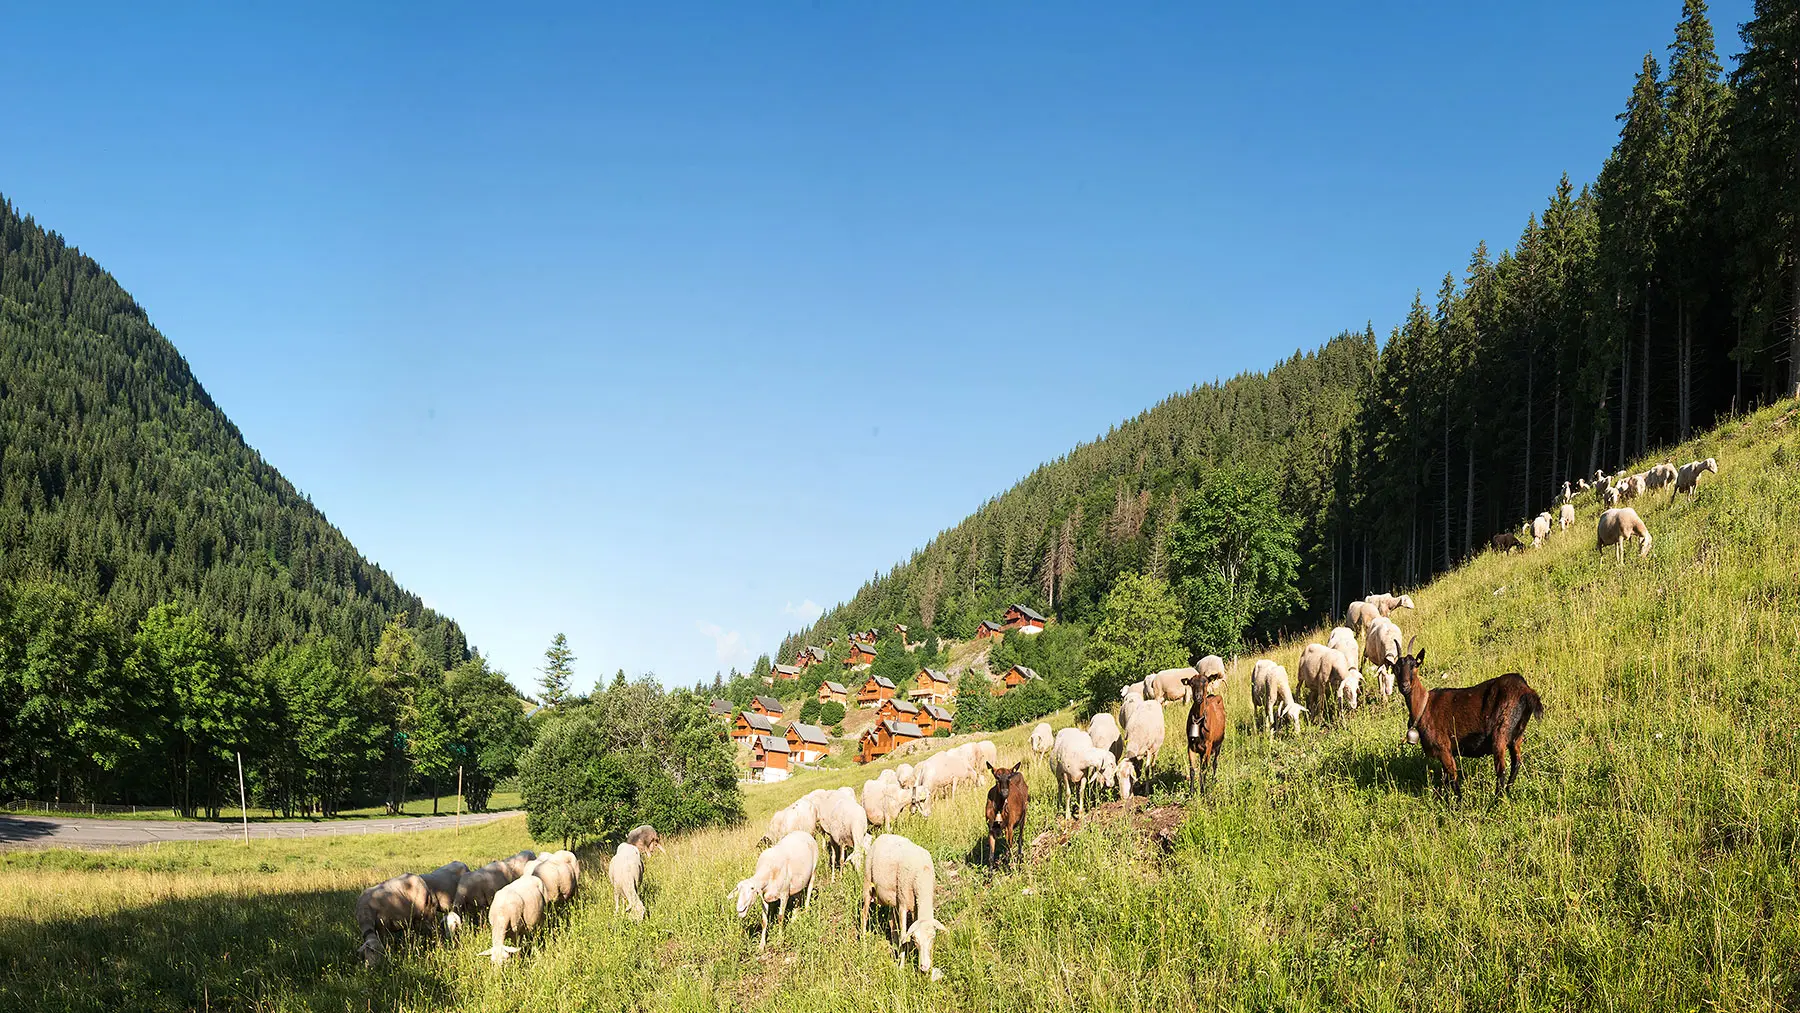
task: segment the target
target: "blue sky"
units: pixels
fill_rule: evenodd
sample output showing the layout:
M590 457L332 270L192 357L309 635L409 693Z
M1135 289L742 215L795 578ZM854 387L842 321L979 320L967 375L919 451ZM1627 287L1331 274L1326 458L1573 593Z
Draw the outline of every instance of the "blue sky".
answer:
M1001 4L438 5L188 9L180 15L47 4L6 14L8 106L0 152L0 193L98 259L137 297L249 439L371 557L465 627L473 643L527 686L553 633L569 634L582 684L621 668L687 684L761 652L1044 461L1180 389L1271 363L1369 321L1383 334L1481 240L1508 246L1565 170L1579 184L1597 173L1644 51L1665 60L1679 1L1602 3L1187 5ZM1721 54L1734 55L1748 0L1713 7Z

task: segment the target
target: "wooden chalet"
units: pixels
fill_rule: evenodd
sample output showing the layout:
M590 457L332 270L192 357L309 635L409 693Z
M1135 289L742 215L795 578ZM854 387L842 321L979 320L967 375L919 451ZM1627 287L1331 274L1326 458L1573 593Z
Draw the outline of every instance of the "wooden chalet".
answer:
M926 737L934 736L940 731L951 731L954 727L953 713L930 702L920 704L920 714L917 724Z
M859 643L872 646L876 643L879 637L879 631L875 627L870 629L850 634L850 640L854 643Z
M777 664L772 667L772 675L776 680L791 681L796 680L801 676L802 668L795 666Z
M827 660L826 651L822 648L809 645L801 650L795 658L794 665L799 669L804 670L814 664L821 663Z
M875 718L877 722L888 720L918 723L920 710L917 704L895 697L880 701L875 710Z
M858 705L864 707L872 707L877 705L882 701L892 699L896 694L896 687L890 680L880 676L870 676L861 687L858 694Z
M992 692L994 696L1002 696L1021 685L1028 680L1036 680L1038 676L1034 669L1020 665L1013 665L994 686Z
M856 643L851 645L843 663L846 668L854 668L869 665L875 660L876 655L874 649L861 643Z
M774 734L773 722L766 716L748 711L741 711L734 721L731 733L733 739L741 741L753 736Z
M925 668L916 673L914 686L908 694L914 701L927 701L942 702L954 699L955 691L949 675L942 671Z
M859 749L856 759L858 763L867 763L885 756L901 744L926 737L916 724L905 722L882 721L873 726L864 733L859 743Z
M1002 625L1005 630L1018 630L1023 634L1034 634L1042 632L1048 621L1043 615L1022 604L1012 604L1006 611L1003 617Z
M751 749L750 769L754 780L765 781L779 781L787 778L790 772L791 753L787 740L781 737L772 735L759 735L754 738Z
M846 705L849 701L847 688L842 684L830 681L825 681L820 684L817 698L820 703L835 702Z
M824 729L816 725L795 722L787 729L786 742L791 757L794 762L805 764L816 762L829 754L831 748L829 735Z
M903 637L909 633L909 628L906 624L895 623L892 630Z
M734 705L728 700L722 699L713 699L709 704L709 713L712 717L725 719L729 720L735 709Z
M983 620L977 630L975 636L975 640L990 639L999 639L1003 637L1005 630L1000 624L991 620Z
M750 709L757 714L772 718L781 718L784 713L784 706L780 700L767 696L759 695L754 698Z

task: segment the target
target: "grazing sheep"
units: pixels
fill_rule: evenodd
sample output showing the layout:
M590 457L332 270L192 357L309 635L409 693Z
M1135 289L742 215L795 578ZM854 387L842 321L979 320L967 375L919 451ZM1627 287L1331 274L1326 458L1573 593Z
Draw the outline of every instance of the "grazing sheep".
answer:
M1194 672L1195 668L1179 668L1159 671L1147 677L1144 681L1146 700L1154 701L1185 702L1188 698L1188 689L1186 681Z
M1609 486L1602 492L1602 500L1605 506L1609 507L1614 507L1621 501L1622 497L1621 489L1616 486Z
M1409 595L1395 595L1382 593L1368 595L1363 599L1366 603L1375 606L1380 617L1388 617L1395 608L1415 609L1414 603Z
M1509 531L1496 534L1491 539L1490 544L1493 551L1501 553L1510 554L1514 549L1523 549L1524 543L1515 533Z
M1540 698L1519 673L1508 673L1470 687L1428 689L1420 671L1426 654L1421 648L1416 656L1403 656L1397 665L1400 690L1409 710L1408 741L1418 743L1429 760L1436 760L1446 772L1446 801L1452 789L1458 802L1461 798L1461 777L1455 757L1493 756L1495 764L1497 800L1509 790L1520 769L1520 747L1529 719L1544 712ZM1510 775L1505 763L1510 753Z
M1378 608L1366 601L1359 600L1351 603L1347 608L1344 618L1345 625L1359 632L1366 630L1368 624L1381 615Z
M1664 462L1656 465L1644 473L1646 491L1654 491L1674 483L1678 480L1678 470L1672 463Z
M1276 729L1284 724L1291 725L1297 732L1301 715L1308 710L1294 700L1288 674L1283 667L1269 659L1258 659L1253 666L1251 674L1251 698L1256 711L1256 722L1259 728L1265 728L1272 739ZM1306 679L1308 660L1326 658L1341 664L1341 659L1336 652L1322 645L1310 644L1302 655L1301 668L1303 685Z
M1702 461L1694 461L1682 466L1678 471L1672 495L1683 493L1695 494L1701 475L1709 472L1718 474L1718 464L1715 458L1709 458Z
M1620 502L1629 502L1644 493L1647 479L1647 475L1643 472L1625 477L1618 485L1619 497Z
M1564 502L1559 509L1559 519L1560 529L1565 533L1573 522L1574 524L1576 513L1575 508L1572 503Z
M1209 772L1215 771L1226 728L1223 694L1213 691L1214 682L1197 673L1193 678L1194 701L1190 708L1186 726L1190 788L1203 792ZM1196 782L1196 758L1198 758L1198 779Z
M1093 715L1089 722L1088 733L1095 748L1112 752L1115 756L1120 755L1117 746L1121 737L1121 730L1116 720L1110 713L1102 711Z
M998 759L997 747L991 740L981 739L968 744L971 754L971 758L977 776L984 764L992 764L997 763Z
M1364 659L1372 664L1377 680L1377 686L1384 701L1393 694L1394 688L1392 667L1402 654L1403 636L1398 626L1388 619L1380 619L1370 627L1365 637L1364 648Z
M513 880L519 878L523 873L525 866L538 857L536 852L531 850L523 850L506 859L502 860L507 866L511 872Z
M886 784L899 788L899 782L895 769L889 768L880 772L876 779Z
M1634 509L1627 507L1606 510L1602 513L1597 526L1597 551L1609 546L1617 546L1617 559L1622 564L1625 542L1633 538L1641 538L1640 558L1650 554L1652 538L1646 526Z
M958 784L975 779L975 769L969 752L960 748L937 753L924 761L915 769L915 785L912 791L913 806L922 816L929 817L931 813L931 801L934 796L953 794Z
M1297 679L1312 708L1321 711L1355 710L1360 687L1361 673L1347 662L1341 651L1325 645L1309 644L1303 648L1297 667Z
M1585 493L1591 486L1587 479L1578 479L1575 485L1576 494ZM1567 496L1567 492L1565 489L1565 496Z
M867 821L871 826L887 828L892 826L903 807L902 792L896 782L878 778L864 783L861 799Z
M1339 626L1332 629L1327 640L1327 646L1339 652L1347 668L1355 669L1361 653L1355 633L1347 627Z
M1059 805L1066 816L1072 815L1069 796L1072 791L1074 805L1084 814L1086 787L1101 774L1109 781L1116 779L1116 763L1110 752L1095 748L1088 732L1071 727L1058 731L1051 755L1052 769L1057 780Z
M901 763L894 769L898 783L904 789L912 789L915 785L915 767L908 763Z
M527 866L524 876L534 876L543 883L547 902L559 902L572 898L576 891L576 867L554 855L540 857Z
M847 861L860 871L869 836L869 823L866 811L857 799L853 790L846 787L831 794L818 808L820 829L824 834L829 869L834 871Z
M1135 707L1126 717L1124 729L1125 745L1117 770L1118 790L1121 798L1130 797L1135 783L1148 783L1166 737L1166 725L1163 707L1152 704Z
M986 799L985 815L987 826L987 859L990 866L996 861L996 844L1002 840L1005 844L1010 865L1016 857L1016 841L1022 836L1029 796L1027 783L1017 764L1011 768L996 767L989 762L987 769L995 779Z
M519 947L507 945L506 940L512 938L522 940L527 933L537 928L543 921L548 898L544 883L535 876L524 875L504 887L496 894L488 915L492 944L488 950L481 951L478 955L488 955L497 967L519 951Z
M1033 728L1030 739L1030 746L1034 762L1047 757L1054 744L1054 734L1048 723L1040 723Z
M366 889L360 895L355 906L355 919L362 933L361 951L367 966L376 966L384 960L385 936L431 924L438 905L425 878L415 874L402 874Z
M457 886L462 877L469 872L468 866L460 861L453 861L419 877L427 884L435 914L439 916L447 915L452 912L456 898Z
M736 900L738 918L745 916L752 901L759 901L762 922L759 950L766 946L768 922L768 903L778 904L777 921L783 920L788 899L803 893L809 905L819 854L819 845L810 833L793 832L759 854L753 876L740 882L725 895ZM884 841L905 839L889 833L876 840L873 847L878 851Z
M1530 528L1532 539L1532 546L1536 548L1541 546L1550 533L1552 526L1552 520L1549 512L1542 512L1531 521Z
M478 917L489 909L497 892L516 878L511 869L504 861L494 861L461 877L458 882L451 912L445 916L444 923L446 933L455 933L466 916Z
M797 800L771 816L768 829L758 843L765 846L778 842L791 832L814 833L817 827L817 809L810 796Z
M934 980L941 979L941 972L933 969L931 956L936 933L949 931L935 916L935 868L929 852L901 835L885 835L873 844L864 875L864 891L860 932L867 932L870 903L878 902L892 911L897 947L904 963L904 947L911 942L917 948L920 971Z
M653 852L664 849L657 831L651 825L643 824L631 830L626 836L625 841L638 847L640 851L647 855Z
M621 843L609 863L608 874L612 889L615 916L623 909L632 920L640 921L645 917L646 910L639 894L639 888L642 878L644 861L643 854L637 847L629 843Z
M1120 688L1120 695L1121 701L1132 702L1144 702L1146 698L1145 693L1145 684L1141 681L1128 684Z

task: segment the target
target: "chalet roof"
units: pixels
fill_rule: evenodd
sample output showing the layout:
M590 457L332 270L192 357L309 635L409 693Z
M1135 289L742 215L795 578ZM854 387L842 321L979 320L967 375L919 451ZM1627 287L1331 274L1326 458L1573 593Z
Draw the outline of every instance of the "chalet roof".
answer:
M713 699L709 705L709 711L711 715L716 716L728 714L733 710L733 705L730 701L723 699Z
M823 661L827 659L826 651L822 648L810 645L802 649L801 654L810 656L817 661Z
M823 728L816 725L794 722L790 727L790 732L797 735L802 742L829 745L829 737Z
M843 694L847 693L846 687L839 683L827 680L821 684L831 693Z
M1000 623L992 620L983 620L980 625L980 629L986 629L998 631L1003 629Z
M921 669L921 674L928 676L934 682L949 684L949 676L945 672L928 668Z
M769 735L757 737L757 742L764 751L770 752L789 753L790 751L787 741L783 737Z
M1027 618L1041 624L1048 622L1044 616L1027 606L1016 603L1010 606L1010 610L1018 612Z
M873 645L858 642L851 645L851 651L871 654L875 654Z
M928 703L922 705L922 710L938 722L948 723L953 721L953 717L952 713L944 709Z
M801 673L801 669L795 666L777 664L772 666L772 671L780 674L797 676Z
M759 695L754 698L755 702L764 708L777 714L783 713L784 709L782 702L777 699L772 697Z
M752 730L766 734L773 734L773 722L768 718L750 711L744 711L739 713Z
M878 687L890 689L895 689L894 683L885 677L881 676L871 676L871 679Z
M923 738L924 734L917 724L912 722L899 722L890 720L882 722L891 735L918 738Z
M1020 673L1022 677L1028 680L1034 680L1039 678L1038 673L1032 668L1026 666L1014 664L1008 672L1015 671Z
M882 706L886 707L891 705L897 712L905 714L914 714L918 713L918 706L908 701L902 700L897 698L893 698L883 702Z

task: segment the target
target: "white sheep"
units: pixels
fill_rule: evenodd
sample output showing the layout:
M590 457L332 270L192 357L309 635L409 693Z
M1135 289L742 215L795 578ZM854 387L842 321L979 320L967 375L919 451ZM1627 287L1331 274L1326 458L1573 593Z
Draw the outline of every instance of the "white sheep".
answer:
M1606 510L1600 516L1597 528L1597 551L1609 546L1617 546L1617 559L1622 563L1625 543L1633 538L1641 538L1640 558L1650 554L1652 538L1646 526L1634 509L1627 507Z
M903 806L901 790L896 782L881 778L866 781L862 791L861 800L868 824L875 827L890 828L897 819Z
M1126 717L1124 730L1125 740L1123 755L1118 764L1117 776L1120 798L1131 796L1133 781L1148 781L1166 737L1166 727L1163 709L1160 705L1145 703L1133 708Z
M560 852L554 855L541 856L527 866L524 875L537 877L544 884L547 902L558 902L572 898L576 891L576 867L558 856L564 853Z
M1647 473L1638 473L1624 477L1618 485L1621 502L1629 502L1643 494L1646 487Z
M639 894L639 888L642 878L644 863L643 854L636 845L621 842L609 862L608 875L611 884L615 916L622 910L634 921L643 920L646 910Z
M878 902L892 911L896 936L895 944L904 963L904 948L909 942L917 948L920 971L934 980L941 979L941 972L932 968L932 952L935 936L949 929L935 918L935 869L930 853L905 837L891 834L880 838L872 845L864 876L861 932L867 932L871 902Z
M1621 490L1618 486L1608 486L1603 490L1601 495L1602 501L1608 508L1615 506L1620 502L1622 497Z
M758 843L764 846L777 842L792 832L814 833L817 827L817 811L814 803L809 796L797 800L771 816L768 829Z
M430 893L435 914L439 916L446 916L454 910L458 882L470 871L468 866L460 861L452 861L428 873L421 874L420 878L424 880Z
M810 833L793 832L787 835L759 855L753 876L741 881L726 894L727 898L735 898L739 919L745 915L753 901L760 901L762 923L759 950L766 946L769 903L776 903L778 920L784 918L787 901L803 892L809 905L819 854L819 845ZM876 840L874 847L879 848L883 841L902 838L889 833Z
M494 861L461 877L458 882L451 912L444 917L445 932L454 933L462 923L465 915L478 917L487 911L498 891L517 878L505 861Z
M1394 687L1393 667L1402 654L1403 635L1398 626L1388 619L1382 618L1376 620L1370 627L1365 636L1363 656L1365 660L1371 663L1378 681L1378 688L1384 701L1393 695Z
M629 831L625 838L626 842L637 846L641 852L647 855L665 849L656 830L650 824L642 824ZM570 854L567 852L559 852L559 854Z
M1560 529L1565 533L1573 522L1574 524L1576 513L1575 508L1572 503L1564 502L1559 509L1559 521Z
M1347 608L1344 618L1345 625L1360 633L1365 632L1369 624L1381 616L1378 608L1366 601L1361 600L1350 603Z
M1127 684L1120 689L1120 697L1122 701L1131 702L1144 702L1146 698L1146 688L1144 682L1140 681Z
M1117 775L1117 765L1112 753L1095 747L1088 732L1075 728L1066 728L1058 732L1051 755L1052 768L1057 780L1059 802L1066 816L1071 815L1068 793L1073 790L1075 805L1085 814L1085 799L1088 786L1115 783Z
M1303 648L1297 664L1296 676L1300 689L1306 696L1311 707L1322 710L1355 710L1360 689L1361 672L1347 662L1341 650L1326 645L1308 644Z
M1367 595L1363 601L1375 607L1379 616L1384 617L1389 616L1396 608L1415 609L1414 603L1409 595L1395 595L1383 593Z
M402 874L365 889L360 895L355 906L355 918L363 936L360 950L368 966L375 966L384 960L385 936L431 924L438 905L427 882L417 874Z
M523 873L525 866L538 857L535 851L527 849L521 851L506 859L502 860L509 869L513 879L519 878Z
M904 789L911 790L915 785L915 767L909 763L901 763L894 769L898 783Z
M1646 491L1654 491L1674 483L1678 480L1678 470L1672 463L1664 462L1654 466L1644 473Z
M1257 724L1265 728L1272 740L1275 731L1281 724L1289 724L1298 732L1300 718L1308 709L1294 700L1286 669L1270 659L1258 659L1253 666L1251 674L1251 700L1256 709ZM1308 649L1317 648L1317 655L1341 664L1341 660L1336 651L1318 644L1309 644ZM1302 654L1302 669L1304 673L1308 655Z
M1332 629L1327 639L1327 645L1340 653L1347 668L1355 669L1361 654L1356 635L1349 627L1339 626Z
M521 876L496 893L488 914L492 946L477 955L489 955L494 965L500 965L519 951L519 947L507 945L507 938L523 940L524 936L542 923L548 898L544 883L536 876Z
M1161 670L1148 676L1142 681L1145 688L1144 695L1147 701L1170 702L1187 702L1191 697L1191 690L1186 681L1196 670L1191 667Z
M931 813L931 801L934 797L949 794L953 796L957 787L964 783L972 783L976 778L975 751L964 747L958 747L930 756L915 768L912 805L922 816L929 817Z
M1122 733L1118 722L1110 713L1103 711L1093 715L1089 723L1088 732L1094 747L1112 752L1115 756L1119 755L1116 748Z
M1541 513L1532 519L1529 528L1534 549L1541 546L1550 533L1552 526L1552 518L1547 511Z
M833 793L818 808L820 829L825 835L829 869L835 870L847 860L855 868L860 869L868 841L869 831L868 814L852 789L845 787Z
M1049 723L1040 723L1034 727L1030 737L1030 746L1034 761L1047 757L1054 743L1054 734Z
M991 740L981 739L968 744L970 750L973 769L976 774L986 769L986 765L997 765L998 759L997 747Z
M1719 469L1716 458L1709 458L1702 461L1698 460L1684 465L1678 470L1671 496L1682 493L1695 493L1701 476L1709 472L1717 474Z

